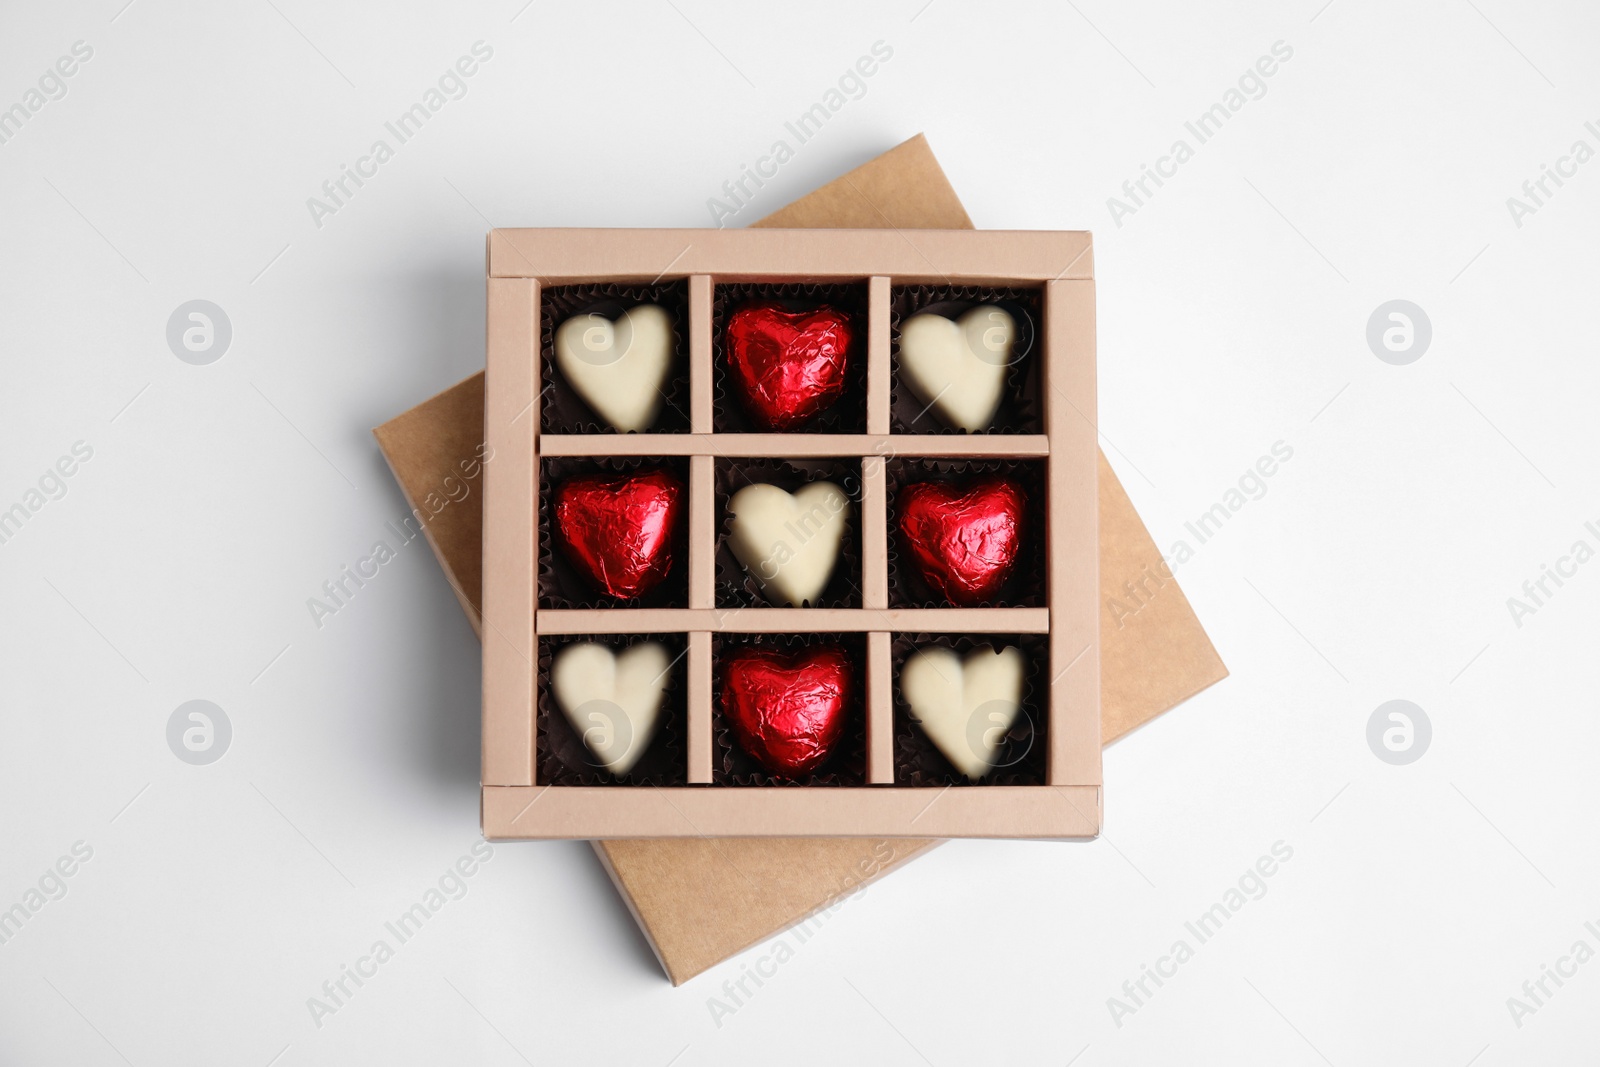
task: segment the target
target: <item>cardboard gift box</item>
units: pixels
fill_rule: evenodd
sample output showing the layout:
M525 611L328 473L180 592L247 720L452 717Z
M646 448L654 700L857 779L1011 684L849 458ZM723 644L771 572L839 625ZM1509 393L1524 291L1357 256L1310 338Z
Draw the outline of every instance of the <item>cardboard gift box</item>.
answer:
M882 228L718 230L498 229L489 234L484 551L483 829L489 839L741 836L1086 837L1098 833L1101 806L1097 495L1093 264L1090 236L1081 232L928 230L915 237ZM929 478L953 461L998 464L1034 471L1022 536L1040 547L1043 565L992 606L905 607L891 595L889 530L898 500L888 489L887 466ZM1005 782L926 772L895 739L900 675L890 660L895 635L919 635L923 645L981 634L1008 646L1031 680L1017 714L1027 733L1013 748L1040 750L1028 771ZM865 381L828 410L854 409L825 432L738 432L736 400L713 387L727 307L798 290L811 294L805 303L860 301L846 321L863 337L850 349ZM858 761L837 752L824 773L783 780L724 769L739 758L736 744L714 726L727 711L712 697L723 653L821 632L846 656L852 690L839 749L860 748ZM683 681L686 703L660 713L688 742L651 780L582 773L583 751L572 745L565 762L549 753L566 722L551 709L551 642L564 638L631 640L649 634L684 648L658 682ZM560 584L547 491L564 477L632 471L682 487L667 465L677 457L687 474L686 579L662 604L597 597L586 578ZM664 390L688 395L686 432L615 432L555 415L554 392L567 384L555 365L553 330L578 311L554 303L574 294L586 305L662 308L686 290L687 313L670 360ZM1008 313L1001 393L1033 384L1032 432L943 433L932 416L894 426L891 400L906 387L893 367L892 306L998 307L1005 294L1030 302ZM716 544L729 504L714 478L738 485L802 470L827 471L827 486L853 486L836 573L839 604L824 596L797 608L742 601L733 560L723 583L714 582ZM630 732L623 711L608 705L598 729ZM605 388L616 390L639 371L614 361Z
M806 918L939 843L922 838L667 838L596 841L595 850L675 985ZM1103 454L1098 463L1099 531L1101 738L1107 744L1227 676L1226 670ZM374 434L474 628L482 635L482 503L430 508L445 481L478 471L484 437L484 375L479 373L384 424ZM756 224L781 228L846 227L906 230L971 228L971 222L923 138L919 135ZM1113 618L1110 606L1124 596L1129 583L1150 593L1135 620Z

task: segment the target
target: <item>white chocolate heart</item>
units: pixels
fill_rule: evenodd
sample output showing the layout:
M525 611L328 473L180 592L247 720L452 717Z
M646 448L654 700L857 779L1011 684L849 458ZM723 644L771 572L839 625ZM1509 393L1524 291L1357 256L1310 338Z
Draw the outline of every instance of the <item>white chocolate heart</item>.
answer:
M658 726L671 663L665 646L648 640L617 653L605 645L589 642L571 644L557 652L551 667L551 686L557 705L599 764L615 775L626 774L649 747Z
M576 314L562 323L554 337L556 363L568 383L593 410L619 431L644 431L655 423L663 398L662 389L670 370L676 340L669 314L658 305L637 305L613 321L596 314Z
M1015 645L996 652L990 645L980 645L963 658L949 648L930 648L913 652L900 673L900 692L926 734L957 769L974 782L985 777L993 767L1001 740L1010 729L1020 711L1023 694L1025 658Z
M1016 337L1016 325L1011 315L996 305L979 305L953 320L929 311L912 316L901 327L899 358L900 375L913 394L950 426L972 432L987 429L999 407Z
M760 586L764 596L772 603L793 606L816 600L828 584L836 564L852 504L844 492L830 482L812 482L793 495L771 484L752 484L734 493L727 506L732 517L729 544L735 557Z

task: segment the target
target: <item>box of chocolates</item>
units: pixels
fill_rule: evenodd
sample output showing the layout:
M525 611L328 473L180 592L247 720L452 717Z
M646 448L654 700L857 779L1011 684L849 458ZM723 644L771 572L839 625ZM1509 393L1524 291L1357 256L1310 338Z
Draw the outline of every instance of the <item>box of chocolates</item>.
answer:
M483 830L490 839L799 836L1074 838L1095 835L1101 819L1097 462L1092 246L1089 233L859 230L510 230L489 233L483 604Z

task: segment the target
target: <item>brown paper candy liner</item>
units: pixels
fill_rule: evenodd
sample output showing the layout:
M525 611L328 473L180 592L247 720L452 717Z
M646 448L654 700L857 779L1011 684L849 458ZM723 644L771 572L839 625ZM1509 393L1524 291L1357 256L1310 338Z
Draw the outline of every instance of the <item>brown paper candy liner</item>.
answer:
M689 471L686 457L639 458L635 457L542 457L539 465L538 607L560 609L687 607L688 507ZM553 491L569 478L586 475L618 475L656 469L670 470L683 487L678 534L674 545L672 569L662 583L642 597L620 598L607 595L586 574L573 565L560 544L553 517Z
M1045 461L1041 459L952 460L893 458L885 462L888 532L887 570L890 608L941 608L955 606L926 583L915 564L907 557L899 530L899 496L906 485L927 482L949 482L962 488L996 475L1013 480L1021 486L1026 498L1022 546L1015 571L996 596L978 607L1046 607L1047 576L1045 554L1048 514Z
M538 679L536 713L537 749L536 784L560 786L682 786L687 784L687 762L685 742L687 716L684 677L686 638L681 632L644 635L565 635L540 637L538 648ZM644 753L626 775L616 776L600 765L556 703L549 680L555 654L568 645L587 642L603 644L618 652L651 639L665 646L671 663L657 730Z
M770 633L762 634L712 634L713 690L713 784L721 786L768 786L829 787L866 785L865 669L866 659L866 637L860 633ZM816 770L797 780L772 775L739 744L722 712L722 664L726 656L749 647L773 649L788 654L825 646L842 647L851 665L854 691L846 710L846 725L832 755Z
M1043 355L1040 333L1042 326L1040 289L960 286L902 286L891 290L891 428L893 433L926 433L962 434L966 431L947 425L936 412L901 381L900 344L902 322L914 315L928 310L955 320L973 307L990 303L1003 305L1017 322L1018 334L1001 401L990 426L979 434L1040 434L1044 432L1040 378Z
M752 418L728 369L726 341L727 322L732 313L748 303L771 301L793 310L809 310L827 305L849 315L854 336L849 351L845 389L835 402L804 425L785 433L866 433L866 343L868 327L868 297L866 284L758 283L731 283L713 287L713 432L775 432Z
M573 315L593 312L614 320L625 311L642 304L659 304L672 319L675 343L670 372L662 387L663 402L655 424L644 432L667 433L689 432L689 366L687 356L687 280L680 280L652 285L584 284L542 288L540 293L541 313L540 357L541 361L540 431L567 434L615 434L619 432L590 408L569 383L555 362L554 337L561 324Z
M1048 640L1044 634L962 636L896 633L891 644L892 686L894 701L894 779L896 786L929 787L981 785L989 786L1037 786L1046 784L1046 762L1048 755ZM1022 708L999 748L995 767L979 782L972 782L948 760L917 722L900 689L901 672L913 651L941 647L950 648L963 658L980 645L989 645L997 651L1010 646L1019 647L1026 660Z
M839 555L828 583L815 603L807 603L808 607L855 608L862 605L860 516L862 479L861 461L852 459L797 459L793 460L717 458L714 482L718 520L715 551L716 606L720 607L777 607L761 593L759 584L736 559L729 544L732 522L728 504L733 494L748 484L769 483L791 493L814 481L830 481L848 496L851 502Z

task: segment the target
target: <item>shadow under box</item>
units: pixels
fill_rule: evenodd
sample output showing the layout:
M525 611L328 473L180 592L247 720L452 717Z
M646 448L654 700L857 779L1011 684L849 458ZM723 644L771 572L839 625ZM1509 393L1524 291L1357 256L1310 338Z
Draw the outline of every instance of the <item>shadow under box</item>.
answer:
M714 634L712 638L713 681L713 784L721 786L834 787L862 786L866 784L866 634L767 633L763 634ZM733 733L723 708L724 663L729 655L751 648L771 649L788 655L830 646L841 647L852 668L851 681L853 688L844 706L845 725L832 754L823 764L803 777L791 779L773 775L745 750Z
M990 478L1003 478L1017 482L1025 498L1020 550L1015 569L994 598L980 607L1045 607L1047 583L1046 548L1049 510L1045 459L954 460L891 458L885 463L885 485L887 498L889 603L891 608L942 608L956 606L928 585L909 556L900 528L901 492L909 485L928 482L945 484L964 490Z
M540 380L543 386L540 407L540 432L567 434L614 434L619 432L589 407L556 365L554 339L562 323L576 314L596 314L613 321L632 308L645 304L661 305L672 321L675 341L670 370L661 390L664 402L655 421L646 433L686 433L690 431L690 375L688 357L688 282L681 280L651 285L588 284L546 287L540 290Z
M891 644L894 706L894 779L896 786L923 787L966 786L1037 786L1047 784L1049 679L1048 636L1043 634L962 636L958 635L896 633ZM901 673L913 651L947 647L964 659L975 649L986 644L996 651L1016 646L1025 657L1022 704L1016 716L1002 736L993 769L976 783L955 767L923 729L901 692ZM984 718L972 724L972 730L1000 729L1000 723Z
M538 488L538 607L557 609L618 608L687 608L689 470L687 457L639 458L603 457L541 457ZM657 587L639 597L621 598L608 595L570 560L555 521L553 500L556 490L572 478L585 476L618 477L658 470L669 472L681 486L679 511L670 553L670 571Z
M715 285L713 295L713 432L773 432L752 417L729 370L727 329L729 317L742 306L765 302L774 302L791 311L813 310L827 305L849 316L852 332L844 391L833 403L802 426L785 432L862 434L866 432L866 376L868 323L868 290L865 283L802 284L731 283Z
M686 638L681 632L645 635L542 636L538 643L538 693L536 709L537 753L536 784L560 786L682 786L687 784L685 654ZM671 663L654 734L635 764L623 775L612 775L591 752L557 703L551 685L552 662L561 649L580 643L599 643L616 654L651 640L663 646ZM617 723L595 722L589 728L618 729Z
M768 483L791 494L816 481L831 482L849 498L850 505L834 569L821 595L806 607L853 608L862 607L861 520L862 462L853 458L829 459L717 458L713 471L717 520L715 552L716 606L721 607L784 607L765 598L757 581L737 560L729 543L732 521L729 505L732 496L747 485ZM789 524L776 535L787 542L808 537L808 526Z
M901 330L905 320L927 311L956 321L971 308L996 303L1012 315L1018 329L1005 379L1001 401L989 428L973 432L988 434L1040 434L1044 432L1042 393L1042 295L1040 289L1024 288L901 286L892 288L890 303L891 361L891 429L892 433L959 434L967 431L946 424L928 402L918 397L902 380L901 353Z

